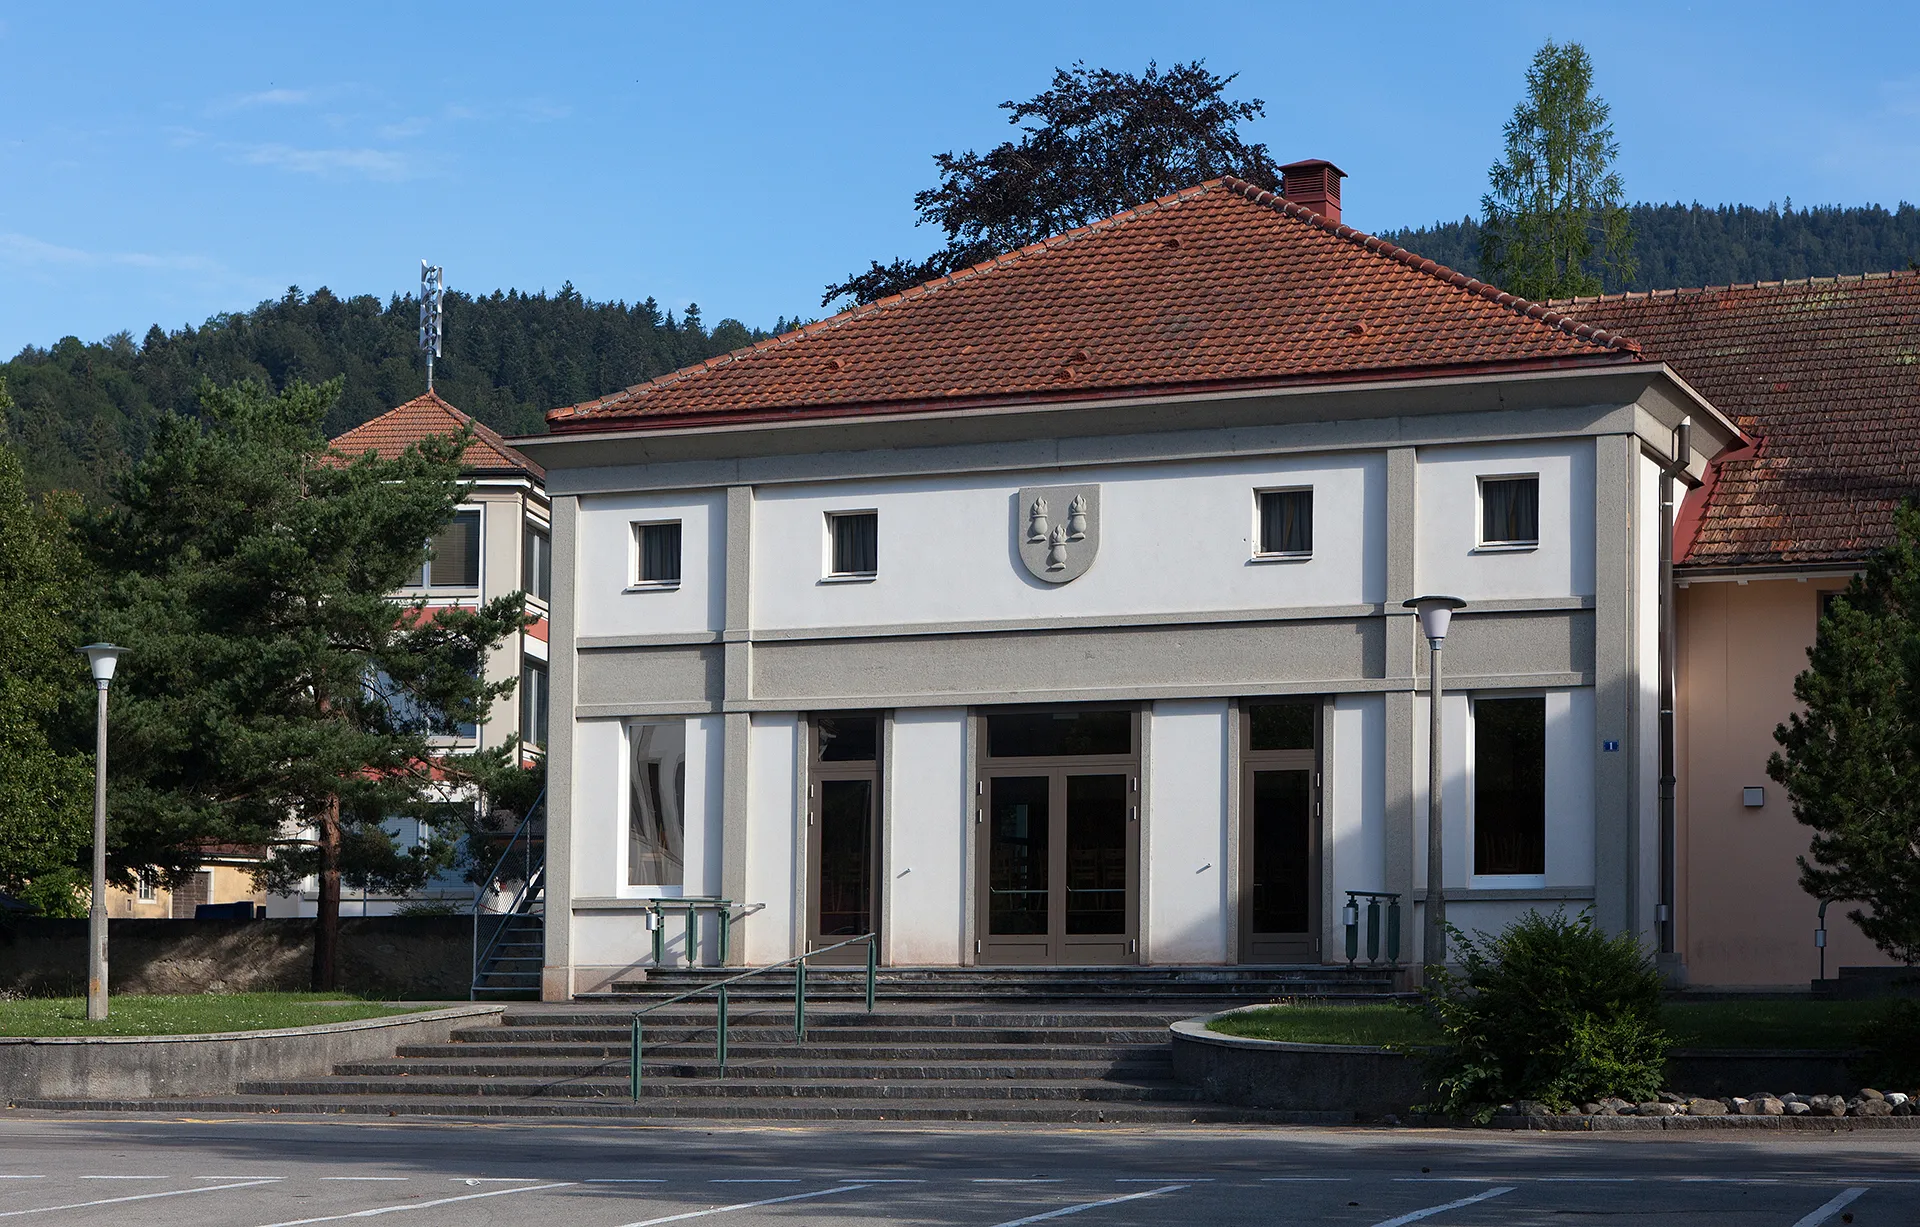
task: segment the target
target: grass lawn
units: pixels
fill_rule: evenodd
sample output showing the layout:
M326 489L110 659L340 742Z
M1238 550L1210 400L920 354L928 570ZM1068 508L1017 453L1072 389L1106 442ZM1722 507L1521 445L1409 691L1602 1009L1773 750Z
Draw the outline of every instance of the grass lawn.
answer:
M268 1029L332 1023L415 1012L436 1007L353 1000L340 993L298 993L288 992L217 995L131 995L110 997L108 1019L97 1023L87 1021L85 997L33 998L0 1001L0 1037L180 1035Z
M1764 1000L1668 1003L1663 1012L1675 1047L1736 1049L1765 1048L1843 1049L1854 1047L1857 1028L1880 1008L1876 1002ZM1209 1029L1228 1035L1304 1043L1371 1045L1435 1043L1439 1035L1423 1015L1396 1005L1341 1005L1304 1003L1243 1012L1215 1021Z

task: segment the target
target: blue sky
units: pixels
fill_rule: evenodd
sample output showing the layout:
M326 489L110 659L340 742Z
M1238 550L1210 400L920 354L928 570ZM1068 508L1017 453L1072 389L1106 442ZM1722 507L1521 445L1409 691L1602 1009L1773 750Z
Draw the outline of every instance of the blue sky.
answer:
M1283 160L1326 156L1347 169L1347 221L1386 230L1474 212L1530 55L1549 36L1587 44L1622 147L1621 166L1631 199L1864 204L1919 199L1920 7L1910 4L1264 4L1086 3L604 5L332 3L295 5L0 4L0 355L72 334L89 340L246 308L291 286L384 294L413 288L422 256L444 264L450 287L555 289L568 280L589 297L699 302L708 321L819 314L820 286L876 257L925 254L938 236L913 226L912 192L933 182L931 153L1004 140L1003 99L1030 97L1071 61L1128 69L1201 57L1268 107L1253 133Z

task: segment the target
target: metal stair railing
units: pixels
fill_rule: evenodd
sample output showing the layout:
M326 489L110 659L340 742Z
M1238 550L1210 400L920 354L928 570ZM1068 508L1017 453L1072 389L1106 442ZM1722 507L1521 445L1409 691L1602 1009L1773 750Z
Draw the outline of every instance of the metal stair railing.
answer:
M790 966L795 968L794 985L794 1038L796 1043L804 1042L806 1034L806 1006L807 960L855 944L866 943L865 1010L870 1015L874 1012L877 974L877 934L869 933L814 950L804 955L755 969L684 992L634 1012L631 1023L630 1072L630 1096L636 1103L641 1099L643 1048L643 1016L713 990L717 995L717 1063L720 1077L724 1078L727 1066L729 1021L728 986Z
M536 905L544 902L545 839L535 835L536 823L544 823L544 789L532 804L488 873L475 884L470 999L482 991L492 991L481 983L489 975L495 953L512 930L515 917L535 914ZM500 911L489 910L485 904L502 880L517 852L520 859L518 879L519 886L508 906ZM480 935L482 916L497 916L499 920L483 947Z
M1384 967L1398 969L1401 943L1401 906L1399 893L1360 891L1346 891L1347 902L1341 911L1345 932L1345 951L1349 969L1353 968L1359 953L1362 908L1359 900L1365 900L1365 915L1367 966L1371 969L1381 967L1381 903L1386 902L1386 956Z

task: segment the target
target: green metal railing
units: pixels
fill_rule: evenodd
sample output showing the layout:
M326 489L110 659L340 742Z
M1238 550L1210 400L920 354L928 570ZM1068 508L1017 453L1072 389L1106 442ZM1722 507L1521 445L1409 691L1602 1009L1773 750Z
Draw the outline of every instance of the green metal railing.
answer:
M1361 900L1365 900L1366 948L1368 967L1380 967L1382 902L1386 902L1385 915L1386 965L1392 967L1399 964L1401 940L1401 907L1399 893L1346 891L1347 902L1343 910L1345 933L1345 949L1349 968L1354 965L1359 953L1360 944Z
M685 966L697 966L699 916L706 911L714 914L717 927L717 965L724 966L729 959L733 904L731 900L715 897L658 898L648 905L648 927L652 934L652 958L654 967L664 967L666 958L666 913L671 910L685 910Z
M728 1055L729 1011L728 986L790 966L794 967L794 1042L803 1042L806 1034L806 989L808 960L838 949L865 942L867 946L865 986L865 1007L868 1015L874 1012L877 974L877 936L870 933L818 949L789 960L759 968L684 992L635 1012L631 1020L630 1097L637 1102L641 1096L643 1049L643 1015L712 991L717 994L717 1061L720 1078L725 1076Z

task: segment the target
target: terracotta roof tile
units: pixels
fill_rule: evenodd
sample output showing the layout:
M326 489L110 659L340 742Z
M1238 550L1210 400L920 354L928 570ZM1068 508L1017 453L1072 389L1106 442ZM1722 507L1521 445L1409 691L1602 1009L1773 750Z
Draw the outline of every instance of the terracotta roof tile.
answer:
M679 425L737 417L924 410L978 403L1094 397L1478 369L1493 365L1633 360L1635 344L1349 228L1239 180L1221 178L897 294L601 398L548 413L555 431Z
M463 470L468 473L520 473L544 480L544 469L509 444L504 437L430 391L333 439L332 447L343 455L356 456L372 451L385 460L397 457L408 447L430 436L457 434L463 425L471 425L475 434L463 457Z
M1719 460L1685 563L1696 567L1811 565L1855 562L1891 538L1891 511L1904 498L1920 492L1920 272L1901 272L1609 296L1554 304L1588 322L1632 334L1650 358L1665 361L1758 443Z

